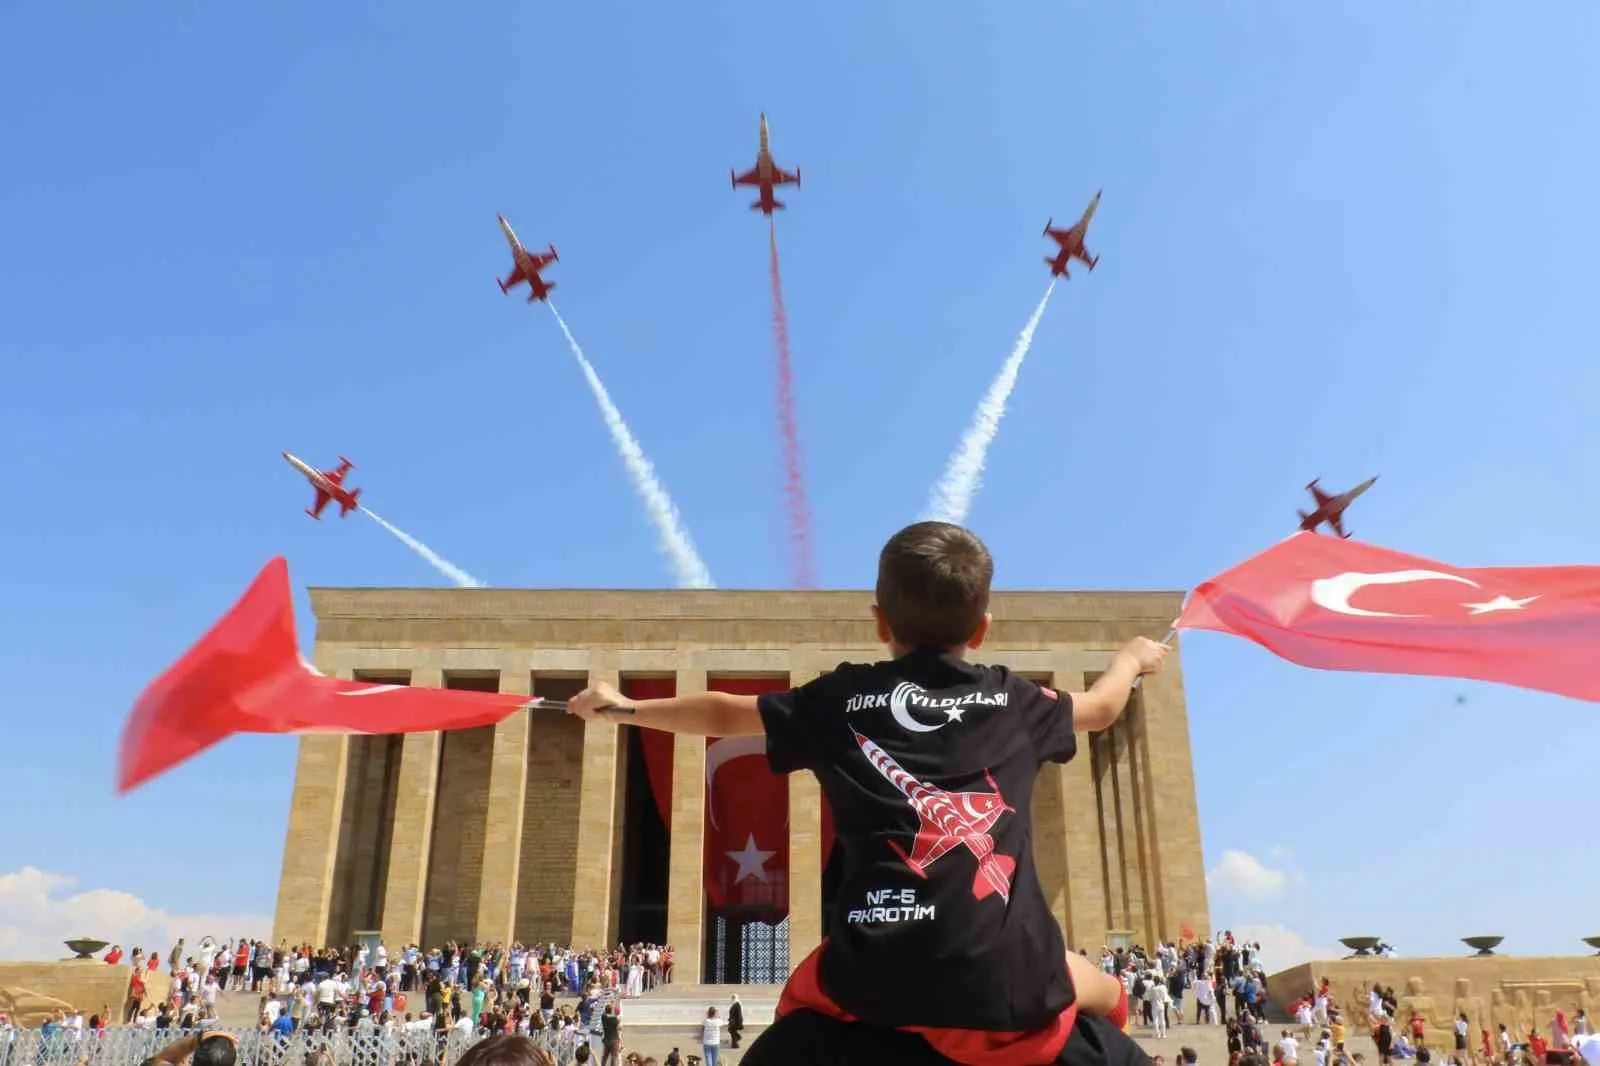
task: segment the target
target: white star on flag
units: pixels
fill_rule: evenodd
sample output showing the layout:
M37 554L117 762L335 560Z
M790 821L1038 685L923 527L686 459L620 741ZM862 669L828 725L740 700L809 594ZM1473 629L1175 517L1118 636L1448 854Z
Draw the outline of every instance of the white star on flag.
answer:
M751 833L742 851L731 851L724 853L737 864L738 869L734 884L740 883L748 877L752 877L763 883L768 882L768 875L764 867L765 862L773 856L776 852L759 849Z
M1538 595L1520 599L1514 599L1502 594L1489 601L1482 603L1470 603L1462 605L1470 608L1473 616L1497 611L1510 610L1520 610L1526 605L1540 598Z

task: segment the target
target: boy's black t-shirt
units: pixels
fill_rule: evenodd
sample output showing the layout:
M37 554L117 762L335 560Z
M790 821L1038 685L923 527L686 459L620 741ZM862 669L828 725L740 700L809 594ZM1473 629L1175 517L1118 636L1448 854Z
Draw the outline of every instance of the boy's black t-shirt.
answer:
M758 704L766 732L768 762L776 774L813 770L831 806L844 869L819 973L824 989L844 1010L865 1021L886 1026L934 1026L1023 1033L1051 1023L1073 1000L1062 935L1048 907L1033 864L1030 813L1034 781L1043 762L1068 762L1076 751L1070 698L997 667L970 664L941 651L915 651L889 663L845 664L797 689L760 696Z

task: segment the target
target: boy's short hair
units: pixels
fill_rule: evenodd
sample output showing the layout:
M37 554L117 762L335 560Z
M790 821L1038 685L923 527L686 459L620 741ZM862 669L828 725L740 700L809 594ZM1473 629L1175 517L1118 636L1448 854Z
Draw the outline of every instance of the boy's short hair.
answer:
M877 603L896 642L911 648L952 648L966 643L976 632L988 608L994 560L983 542L971 531L951 523L925 520L906 527L891 537L880 553L876 593Z

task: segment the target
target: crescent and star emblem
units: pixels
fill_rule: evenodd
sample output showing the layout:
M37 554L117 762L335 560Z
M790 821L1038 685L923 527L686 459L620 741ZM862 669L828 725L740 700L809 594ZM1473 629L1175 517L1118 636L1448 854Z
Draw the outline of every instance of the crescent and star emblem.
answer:
M766 752L766 739L764 735L721 738L706 747L705 778L708 819L713 829L720 831L714 788L717 771L730 761L742 757L764 756ZM777 853L759 848L751 832L742 851L727 851L723 853L739 866L734 883L738 884L749 877L765 883L770 879L764 863ZM790 822L786 815L785 830Z
M1425 615L1369 610L1353 606L1350 601L1356 592L1373 585L1396 585L1427 581L1449 581L1480 589L1479 583L1460 575L1425 569L1413 569L1400 571L1371 573L1347 572L1328 578L1314 580L1309 588L1312 601L1326 610L1347 616L1405 618L1430 617ZM1520 610L1541 597L1537 595L1518 599L1502 594L1484 602L1463 604L1472 616L1507 610Z
M910 711L909 701L911 696L922 694L924 690L911 682L899 682L891 692L889 700L889 709L894 720L901 728L914 733L928 733L937 731L954 722L959 722L965 711L965 707L955 706L945 708L946 719L938 724L926 724L913 717Z

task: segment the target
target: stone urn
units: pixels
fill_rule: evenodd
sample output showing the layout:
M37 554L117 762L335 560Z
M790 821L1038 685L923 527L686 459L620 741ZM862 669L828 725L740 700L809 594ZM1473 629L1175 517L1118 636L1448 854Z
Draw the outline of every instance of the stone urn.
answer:
M1504 936L1484 935L1461 938L1463 943L1475 951L1474 957L1489 957L1495 954L1494 949L1503 942Z
M1595 949L1596 955L1600 955L1600 936L1591 936L1583 938L1583 942L1591 948Z
M91 938L79 938L63 942L69 949L75 953L73 961L84 960L92 960L96 954L108 946L109 942Z
M1354 957L1369 957L1373 955L1375 949L1381 942L1381 938L1372 936L1341 937L1340 943L1352 951Z

